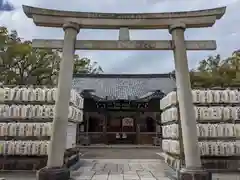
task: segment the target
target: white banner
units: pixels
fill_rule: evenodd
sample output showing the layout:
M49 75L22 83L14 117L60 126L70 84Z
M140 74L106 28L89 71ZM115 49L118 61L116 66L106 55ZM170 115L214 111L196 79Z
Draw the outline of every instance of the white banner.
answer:
M127 118L129 117L122 119L122 126L133 126L134 124L134 120L131 118Z

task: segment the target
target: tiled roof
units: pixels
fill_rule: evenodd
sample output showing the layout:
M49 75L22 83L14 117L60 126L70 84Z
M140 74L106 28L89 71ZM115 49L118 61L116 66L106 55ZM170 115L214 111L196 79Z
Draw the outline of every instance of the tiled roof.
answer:
M114 99L129 99L129 97L136 97L140 98L146 96L144 95L150 94L154 91L159 90L166 94L175 89L176 85L174 80L170 74L94 74L77 74L79 75L74 75L73 80L73 88L75 89L80 93L86 90L93 90L95 95L102 98L108 97Z

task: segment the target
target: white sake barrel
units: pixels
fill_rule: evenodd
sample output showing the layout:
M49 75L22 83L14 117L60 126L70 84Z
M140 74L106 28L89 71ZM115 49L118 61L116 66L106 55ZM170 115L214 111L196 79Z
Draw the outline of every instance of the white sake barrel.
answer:
M42 123L42 136L49 136L50 134L50 130L51 126L50 126L52 123ZM49 125L49 124L50 124L50 125Z
M201 157L202 156L206 154L206 149L204 145L206 145L202 142L198 142L200 153Z
M26 136L26 135L25 132L26 134L25 130L26 126L25 128L26 124L27 123L18 123L19 132L18 133L19 136Z
M9 132L9 128L7 123L3 123L2 126L3 137L4 136L8 136Z
M238 103L239 102L238 95L238 90L232 90L229 92L230 102L231 103Z
M216 104L221 103L221 93L222 95L221 91L217 90L213 90L213 95L214 101Z
M16 155L22 155L23 154L23 150L22 141L16 141L15 144L15 151Z
M232 109L231 113L232 111L232 118L235 120L240 120L240 108L238 105L237 107L233 107L230 109Z
M23 107L25 113L24 116L26 116L22 118L29 118L29 119L33 117L33 105L27 105Z
M82 102L80 101L82 101L78 93L77 92L76 101L76 106L80 108L81 110L82 108Z
M209 132L208 128L209 130L208 126L210 125L206 124L201 124L200 127L200 136L204 137L208 137L208 130Z
M217 129L217 136L220 137L224 137L224 133L226 128L226 125L224 124L218 124Z
M234 135L234 124L227 124L225 125L226 129L225 134L226 132L225 136L228 137L233 137Z
M171 108L171 116L172 120L180 120L180 117L178 117L178 110L175 106L174 108Z
M10 117L14 117L14 106L16 105L12 105L10 106L9 107L9 115Z
M210 114L210 117L213 121L214 120L221 120L222 118L222 107L218 106L220 107L211 107L209 108L211 116Z
M175 105L177 102L177 96L175 91L171 92L168 94L170 99L170 104L168 105Z
M4 102L5 100L5 92L4 88L0 88L0 102Z
M200 120L209 120L210 118L209 108L207 107L201 107L200 110L201 117Z
M213 137L218 137L218 133L219 129L218 131L219 125L218 124L214 124L212 125L213 129Z
M32 91L34 91L34 99L37 101L44 101L44 97L45 99L43 92L44 91L40 88L36 88Z
M231 156L235 155L235 142L228 142L228 146L229 156Z
M7 154L10 155L14 155L16 153L15 150L16 149L15 146L15 142L13 141L8 141L7 144L8 144L7 147Z
M82 122L83 120L83 119L82 115L83 117L82 112L83 111L79 110L78 110L77 114L78 112L77 117L77 122Z
M28 95L27 98L28 101L35 101L34 93L34 89L32 87L28 87L30 88L26 88L28 89L26 90Z
M192 95L194 104L195 103L199 103L199 99L200 101L199 96L199 92L201 91L197 90L192 90Z
M231 107L223 107L223 120L230 120L231 118Z
M78 111L81 111L75 107L74 108L74 117L73 117L75 121L78 121Z
M167 96L163 97L163 99L161 99L160 109L162 109L162 110L166 108L166 106Z
M18 107L18 105L13 105L9 106L9 116L14 118L18 118L19 116L19 114L15 114L19 111L17 111Z
M57 92L57 88L53 88L53 101L56 101L58 90Z
M34 124L35 123L27 123L26 126L26 136L33 136Z
M20 106L18 107L20 112L20 117L18 118L22 119L25 119L26 117L27 110L27 106L22 105L18 105Z
M69 108L68 119L69 119L73 120L74 110L72 106L69 106Z
M22 141L22 155L28 155L28 148L27 145L28 147L27 141Z
M174 124L173 127L174 133L173 131L174 137L178 138L179 136L179 125L178 124Z
M21 110L19 105L15 105L14 108L14 116L18 118L21 116Z
M43 107L42 110L42 118L48 118L48 108L47 110L48 106L46 105L41 106Z
M39 155L40 148L39 147L39 141L30 141L32 149L31 155L32 154L33 155Z
M199 124L196 124L197 128L197 136L200 137L200 129Z
M234 136L239 137L240 137L240 124L234 124Z
M48 114L49 118L53 118L55 113L55 106L49 106L48 110Z
M54 100L54 93L55 89L49 89L49 91L47 93L47 102L53 102Z
M31 141L26 141L26 154L28 155L32 155L32 145Z
M72 88L70 96L70 102L74 104L75 106L76 99L75 101L76 95L75 97L75 92Z
M20 98L16 101L27 101L23 98L25 98L24 94L25 95L26 88L19 88L18 92L19 92L18 98Z
M10 109L8 105L0 105L0 117L4 118L8 118L9 116L9 109Z
M50 89L45 87L43 88L44 96L44 101L48 102L46 101L48 101L48 94L50 90Z
M41 141L40 144L40 155L47 155L48 151L48 146L47 141Z
M206 103L207 99L206 92L205 90L200 90L199 93L199 103Z
M5 141L0 141L0 155L4 155L5 154L4 147Z
M22 88L23 92L22 90L22 100L24 101L28 101L29 100L28 95L28 89L26 88Z
M44 106L46 107L46 118L49 118L50 116L51 109L55 106L52 105L48 105Z
M195 119L198 120L200 119L200 108L196 106L194 106L194 109Z
M222 102L225 103L229 103L230 101L230 94L231 90L227 89L225 90L223 90L222 93Z
M214 91L212 90L207 90L206 93L207 99L207 103L215 103L214 100Z
M213 124L208 124L207 129L207 137L214 137L214 128Z
M18 87L14 87L16 88L11 88L10 91L10 97L9 101L19 101L20 94L19 89Z
M218 146L217 142L208 142L208 145L209 143L211 148L212 154L210 155L214 156L217 156L219 152L218 149L219 149Z
M240 140L236 140L235 143L235 148L236 154L234 155L240 155Z
M0 136L4 136L5 133L4 126L5 123L0 123Z
M4 88L4 93L3 91L4 95L2 96L4 96L3 101L10 101L11 99L11 89L9 88Z
M17 134L17 123L8 123L9 128L8 126L9 131L9 133L8 131L9 136L16 136Z
M2 141L4 145L3 146L3 150L5 155L7 155L8 151L8 149L9 141Z
M237 94L238 98L238 103L240 103L240 93L239 89Z
M34 126L34 134L33 132L34 136L40 136L41 134L41 123L35 123Z

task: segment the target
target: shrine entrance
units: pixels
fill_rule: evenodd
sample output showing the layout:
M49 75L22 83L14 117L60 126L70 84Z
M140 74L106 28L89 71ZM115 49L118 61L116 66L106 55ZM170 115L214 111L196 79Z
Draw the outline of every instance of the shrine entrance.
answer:
M34 23L39 26L63 28L65 34L63 40L33 40L33 47L41 48L62 49L63 53L60 68L58 83L58 94L56 102L56 111L54 119L53 135L51 136L50 150L48 157L48 171L51 171L51 167L62 167L66 141L65 133L67 128L68 108L72 83L74 55L75 49L96 50L172 50L174 53L174 57L176 77L177 93L181 119L182 135L184 147L185 159L186 168L181 171L182 179L195 179L195 177L201 177L201 179L205 179L209 178L209 174L202 170L201 165L200 153L199 149L196 145L198 141L197 135L196 122L194 119L194 109L192 101L192 97L188 67L187 50L216 50L216 43L214 40L210 41L197 41L185 40L184 32L186 28L199 28L210 27L214 25L216 21L222 17L226 11L226 7L196 11L182 12L158 13L132 13L127 14L115 13L99 13L77 12L63 11L44 9L26 6L23 6L23 10L28 17L33 19ZM172 36L172 40L162 41L135 41L131 41L129 35L129 29L167 29ZM98 41L94 40L75 40L81 28L98 29L120 29L119 37L119 41L109 40L111 41L102 40ZM69 177L69 173L64 170L65 176ZM106 135L106 122L103 130ZM46 173L43 169L42 173L46 175Z
M129 144L154 145L154 138L158 134L156 133L157 119L160 97L155 98L157 99L151 99L151 101L143 100L134 101L122 100L115 101L109 100L101 100L95 103L90 102L94 100L85 100L85 107L89 107L84 109L84 122L83 126L85 127L84 130L80 134L79 140L77 144L81 145L85 145L85 142L81 140L87 136L89 140L89 145L102 144Z
M137 121L133 118L135 117L123 117L121 112L119 112L119 115L114 114L111 116L110 114L107 124L107 134L108 144L135 144L136 142L136 127L135 122Z

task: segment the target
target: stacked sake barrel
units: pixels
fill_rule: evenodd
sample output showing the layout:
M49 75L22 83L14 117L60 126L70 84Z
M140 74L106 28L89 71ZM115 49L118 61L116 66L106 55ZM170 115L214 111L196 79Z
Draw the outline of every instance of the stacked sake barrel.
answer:
M47 88L17 87L12 88L4 87L0 89L0 155L3 157L17 157L21 156L32 157L45 157L48 153L49 142L52 131L52 123L55 111L55 104L57 92L57 88ZM76 144L76 134L77 124L83 121L83 98L72 89L69 108L67 136L66 150L69 149L74 148Z
M218 169L239 170L240 168L240 116L240 91L238 90L227 89L223 90L209 90L192 90L193 100L195 113L195 117L197 121L197 132L199 140L198 144L200 149L203 167L210 169ZM176 92L171 92L161 100L160 107L163 111L161 116L162 124L162 133L163 135L162 148L165 153L165 159L168 164L177 169L180 168L184 158L182 141L181 137L180 114Z

